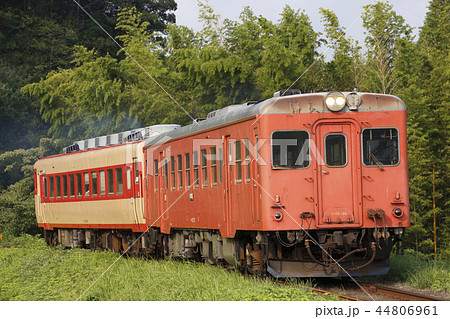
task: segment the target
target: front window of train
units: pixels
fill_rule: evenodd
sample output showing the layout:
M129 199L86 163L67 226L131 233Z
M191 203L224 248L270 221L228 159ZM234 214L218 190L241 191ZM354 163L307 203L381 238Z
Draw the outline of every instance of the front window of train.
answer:
M367 166L394 166L399 164L399 136L397 128L371 128L363 130L362 136L363 152L363 163Z
M305 168L309 167L310 162L309 149L309 135L307 131L299 131L274 131L271 138L272 158L272 168L277 169L292 169Z

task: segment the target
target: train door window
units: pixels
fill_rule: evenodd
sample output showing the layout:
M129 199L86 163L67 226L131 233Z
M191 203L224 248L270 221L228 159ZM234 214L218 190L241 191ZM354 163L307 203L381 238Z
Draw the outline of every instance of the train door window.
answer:
M105 196L106 192L106 185L105 176L105 172L104 170L100 170L99 172L100 184L100 196Z
M114 194L114 173L113 169L107 169L107 178L108 190L108 194L109 196L113 196Z
M137 163L136 161L134 165L135 169L135 183L138 184L139 184L139 179L140 173L138 161Z
M61 177L59 176L57 176L55 177L56 181L56 196L57 198L61 198Z
M85 197L89 197L90 195L90 188L89 177L89 173L85 172L87 173L84 173L84 195Z
M310 163L309 154L309 135L307 131L274 131L271 138L272 160L272 169L295 169L308 167Z
M153 173L154 179L154 184L155 190L157 193L158 189L158 179L159 173L158 168L159 170L158 160L154 160L154 175Z
M175 188L175 160L174 156L171 156L171 189L174 190Z
M76 176L76 187L77 197L81 197L82 195L82 178L81 173L77 173Z
M48 181L47 177L44 177L44 198L48 198Z
M122 167L114 169L116 170L116 179L117 195L122 195L123 193L123 184Z
M75 181L74 174L70 174L69 177L70 194L70 197L73 198L75 197Z
M223 182L223 149L224 148L220 147L218 149L218 157L219 175L219 183L222 184Z
M48 179L50 179L50 198L55 198L54 182L54 177L52 176Z
M233 169L232 171L233 165L231 165L231 164L233 160L232 155L231 142L229 142L228 145L228 159L229 175L231 179L233 175Z
M242 168L241 149L241 143L240 141L236 141L235 144L235 153L236 161L235 159L236 169L236 183L241 183L242 179Z
M127 184L127 190L131 190L131 170L129 169L128 168L126 172Z
M169 178L168 165L168 161L169 160L165 159L164 170L165 187L165 189L167 189L169 188Z
M347 147L346 136L343 134L329 134L325 136L325 151L326 165L332 167L341 167L347 165Z
M191 184L190 166L190 155L191 154L187 153L185 155L185 162L186 180L186 186L189 188Z
M63 196L64 198L68 198L68 180L67 175L63 175Z
M259 156L259 140L258 135L255 136L256 142L255 141L256 157L256 162L257 174L257 178L259 178L260 171Z
M92 195L93 197L97 197L98 195L98 175L96 171L92 172L91 171L92 187Z
M211 160L212 178L212 184L213 186L217 185L217 164L216 151L216 147L211 147Z
M183 185L183 179L182 162L182 155L178 155L177 157L178 165L178 179L179 189L182 189Z
M207 187L208 182L207 165L207 151L208 150L204 149L202 151L201 149L202 169L203 187Z
M251 179L250 172L251 174L250 168L251 170L250 163L249 146L249 141L250 140L246 139L244 141L244 148L245 146L244 152L245 156L246 174L246 181L247 183L250 182L250 177Z
M195 151L193 153L193 161L194 179L195 187L199 187L199 181L198 164L198 153L199 152Z
M398 130L395 128L376 128L374 129L365 129L362 134L363 154L363 163L367 166L396 166L399 162L399 139Z

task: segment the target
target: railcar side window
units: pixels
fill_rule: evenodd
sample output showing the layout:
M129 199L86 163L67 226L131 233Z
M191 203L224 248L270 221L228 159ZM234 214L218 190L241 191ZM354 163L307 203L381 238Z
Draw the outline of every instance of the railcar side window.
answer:
M70 197L73 198L75 197L75 183L74 174L70 174L69 177L70 194Z
M222 184L223 182L223 148L221 147L219 147L218 152L218 156L219 174L219 183Z
M54 185L54 178L52 175L50 178L49 176L50 182L50 198L55 198Z
M399 164L399 141L398 130L395 128L376 128L374 129L365 129L362 134L363 152L363 161L366 166L377 166L384 165L391 166Z
M117 191L117 195L122 195L123 193L123 183L122 168L116 168L116 179Z
M82 178L81 173L77 173L76 176L76 185L77 193L77 197L81 197L82 195Z
M131 190L131 170L129 169L128 168L126 172L127 184L127 189L130 190Z
M347 152L346 139L345 135L341 134L328 134L325 138L325 149L326 165L331 167L335 167L344 166L347 164Z
M168 161L169 160L165 159L164 169L165 185L165 189L168 189L169 187L168 170Z
M198 153L199 152L195 151L193 153L193 161L194 175L195 187L199 187L199 182L198 165Z
M84 191L85 197L89 197L90 195L90 188L89 177L89 173L84 173Z
M182 155L178 155L177 157L178 163L178 178L179 188L182 189L183 185L183 179L182 162Z
M60 176L56 176L56 190L57 198L61 198L61 180Z
M108 180L108 195L114 195L114 176L113 169L109 169L107 170Z
M63 196L64 198L68 198L68 186L67 181L68 183L67 175L63 175Z
M171 187L174 191L175 188L175 160L174 156L171 156Z
M212 177L212 186L217 185L217 166L216 151L216 147L211 147L211 159Z
M242 181L242 169L241 150L241 143L240 141L236 141L235 144L235 153L236 161L235 159L236 167L236 182L239 183Z
M98 196L98 179L97 172L93 171L95 172L91 172L92 184L92 196L94 197Z
M307 131L273 131L271 140L272 156L272 168L279 169L295 169L308 167L310 163L309 152L309 135Z
M158 191L158 181L159 173L158 168L159 170L158 160L154 160L154 174L153 174L155 182L155 191Z
M187 153L185 155L185 161L186 179L186 186L189 187L190 187L191 183L190 166L190 155L191 154Z
M207 187L208 182L207 167L207 151L208 150L204 149L202 151L201 149L202 159L202 171L203 183L203 187Z
M105 176L105 172L104 170L100 170L99 174L100 180L100 196L105 196L106 192L106 185ZM131 180L130 182L130 188L131 186Z
M44 197L47 198L48 198L48 182L47 177L44 177Z

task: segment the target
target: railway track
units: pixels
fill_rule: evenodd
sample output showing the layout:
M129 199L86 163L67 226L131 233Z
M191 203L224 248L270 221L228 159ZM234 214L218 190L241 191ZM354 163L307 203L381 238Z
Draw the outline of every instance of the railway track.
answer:
M445 299L434 296L421 294L385 286L369 284L364 284L360 283L357 285L353 282L347 281L345 284L344 292L334 289L327 288L327 284L321 284L320 288L314 287L307 288L310 291L322 295L328 294L329 295L337 296L340 301L372 301L373 299L379 301L449 301ZM293 285L299 288L299 285L284 279L274 279L274 281L280 285ZM246 277L252 277L252 274L248 273ZM333 283L337 282L327 282L328 284Z
M374 294L385 296L392 298L396 300L407 301L445 301L446 299L439 298L434 296L420 294L389 287L373 285L361 284L361 287L369 293Z
M380 285L360 283L357 285L356 283L349 281L330 281L329 280L318 283L317 291L319 294L330 293L328 294L338 295L340 300L355 301L369 301L373 300L384 301L445 301L446 299L428 294L424 294Z

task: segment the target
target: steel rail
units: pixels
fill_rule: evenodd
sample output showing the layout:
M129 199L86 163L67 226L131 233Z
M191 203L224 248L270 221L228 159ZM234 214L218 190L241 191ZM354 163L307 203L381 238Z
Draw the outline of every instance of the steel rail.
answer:
M406 301L445 301L448 299L444 299L437 297L415 293L394 288L383 286L370 285L364 284L360 284L363 288L370 292L378 294L396 298Z

